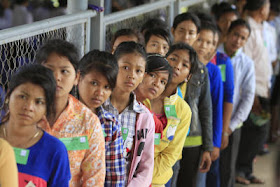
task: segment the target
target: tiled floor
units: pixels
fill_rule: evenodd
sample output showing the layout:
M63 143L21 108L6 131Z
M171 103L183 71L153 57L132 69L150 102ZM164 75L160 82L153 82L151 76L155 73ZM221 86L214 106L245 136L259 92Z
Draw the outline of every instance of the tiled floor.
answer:
M276 167L280 167L280 166L276 166L276 161L277 155L280 150L280 146L278 141L278 144L269 145L269 147L270 153L266 155L262 156L258 156L254 165L254 175L259 177L264 180L265 180L265 184L263 185L249 184L251 185L244 185L236 184L235 187L246 187L244 186L253 187L276 187L275 182L275 173Z

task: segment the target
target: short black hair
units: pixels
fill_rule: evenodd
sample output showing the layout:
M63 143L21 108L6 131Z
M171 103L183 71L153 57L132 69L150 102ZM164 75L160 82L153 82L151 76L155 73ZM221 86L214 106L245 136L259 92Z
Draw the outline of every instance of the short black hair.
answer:
M191 65L190 73L196 72L198 68L198 59L196 51L189 45L184 43L178 43L173 45L172 45L169 50L167 54L166 53L166 57L167 57L172 53L177 50L185 50L189 53Z
M54 77L53 72L49 69L41 65L37 64L31 64L20 67L18 70L11 78L9 85L8 91L5 99L9 99L10 96L15 89L22 84L29 83L31 83L39 86L43 88L46 100L46 116L48 117L52 116L55 112L55 108L56 86L56 81ZM9 106L4 106L5 110L7 110Z
M244 10L254 11L258 10L267 3L270 1L268 0L247 0L247 1L244 7Z
M201 31L204 30L210 30L213 34L214 35L218 33L218 29L216 25L217 24L214 24L210 22L206 21L202 21L201 24Z
M194 23L197 28L197 33L201 32L200 31L201 23L198 17L193 13L187 12L188 13L184 13L177 15L174 19L174 20L172 28L175 29L176 29L179 24L184 21L192 21Z
M124 28L126 29L121 29L117 31L116 32L114 35L112 42L112 44L113 46L115 42L118 37L125 36L129 36L136 37L139 42L139 37L137 33L137 32L132 29L128 28Z
M157 36L163 38L168 44L170 46L172 42L171 41L171 37L169 32L165 30L160 28L155 28L157 29L150 29L146 31L144 36L145 40L145 44L146 46L152 35Z
M173 69L168 62L166 58L158 54L154 53L148 53L147 59L146 72L148 73L160 71L167 71L169 75L168 76L168 80L167 84L172 81Z
M226 2L221 2L218 6L216 11L214 12L215 18L218 21L224 14L229 13L234 13L238 18L239 16L239 14L237 10L236 6Z
M147 30L151 29L160 28L166 30L168 30L168 26L166 22L159 18L152 18L148 20L143 24L143 26L141 28L141 33L142 33Z
M127 42L123 42L117 47L115 52L114 55L117 61L124 55L127 54L136 53L143 57L145 60L146 62L147 55L145 50L143 46L144 45L142 45L138 43L132 42L134 41L131 41Z
M51 54L54 53L60 56L66 57L74 67L75 71L77 71L79 58L78 52L76 47L71 43L67 41L60 39L51 39L53 40L48 40L38 51L36 55L35 62L41 64L45 63L48 59Z
M239 26L243 26L247 28L249 32L249 36L250 36L251 30L250 25L245 20L241 19L236 19L238 20L233 21L230 26L228 30L228 33L230 33L234 28Z
M115 89L118 72L118 65L116 60L114 56L110 53L97 50L93 50L84 55L82 59L80 60L78 68L80 73L80 76L83 77L87 74L94 70L95 71L99 72L104 75L109 83L110 87L113 91L114 87Z
M197 12L196 14L199 19L200 19L202 25L202 22L208 22L215 25L216 23L216 22L213 16L209 14L202 12Z

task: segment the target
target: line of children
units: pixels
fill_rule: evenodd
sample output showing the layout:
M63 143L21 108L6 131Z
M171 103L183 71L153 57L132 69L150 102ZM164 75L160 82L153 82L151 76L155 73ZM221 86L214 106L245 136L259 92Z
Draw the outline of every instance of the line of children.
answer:
M223 119L223 87L222 78L220 70L217 66L209 62L207 58L205 60L205 56L211 51L215 34L217 31L215 27L210 23L206 22L202 22L201 27L200 33L197 40L194 42L193 46L197 53L200 61L207 67L210 81L210 86L212 102L213 118L213 143L214 147L213 151L211 155L212 163L210 170L207 174L207 180L205 174L200 174L200 177L198 179L198 186L205 186L207 182L207 186L211 185L215 186L219 186L219 160L217 160L219 156L222 135ZM215 180L211 180L213 175Z
M103 133L98 117L89 109L70 94L69 94L75 84L76 86L79 80L78 65L78 54L74 44L58 39L48 41L37 53L36 58L36 62L52 70L56 80L56 84L55 113L50 117L39 125L47 132L63 141L68 151L71 173L72 177L70 182L70 186L103 186L105 177L105 149Z
M98 116L102 126L105 139L105 147L106 171L105 182L104 186L124 186L125 172L125 164L123 156L123 140L121 134L121 127L118 121L114 115L106 111L102 106L102 105L110 96L112 92L116 85L116 81L118 73L118 65L113 55L109 53L96 50L93 50L88 53L80 60L79 65L79 71L80 75L78 83L78 96L80 100Z
M103 105L105 109L115 115L120 123L122 128L123 144L124 148L123 155L125 159L125 181L126 185L135 187L139 186L148 186L151 184L154 161L153 157L154 153L154 139L155 125L152 114L141 104L137 102L136 97L133 92L143 80L146 67L146 53L143 46L134 42L124 42L119 45L114 53L114 55L118 63L119 69L116 86L110 98Z
M231 62L233 66L234 70L234 85L233 110L229 128L222 131L228 133L229 137L228 144L226 148L221 152L220 161L221 186L233 187L235 182L235 168L241 133L241 128L242 124L248 116L252 106L255 93L255 78L253 62L251 59L242 52L242 48L245 44L249 36L251 31L250 27L247 22L241 19L232 22L229 28L227 36L227 41L223 44L219 46L218 50L227 54L231 58Z
M192 73L192 77L186 86L181 89L183 98L187 101L192 111L192 118L190 128L190 132L185 142L184 146L182 159L180 162L180 170L178 176L178 181L172 182L180 186L196 186L197 171L206 172L210 169L211 161L210 153L213 149L212 136L212 105L210 91L210 86L206 67L199 61L197 70ZM171 30L175 43L182 42L192 45L198 37L200 30L200 26L201 24L199 19L194 13L183 13L176 16L173 23Z
M66 147L68 152L71 174L70 186L213 186L233 186L234 180L236 154L241 133L238 127L246 118L253 102L254 88L254 69L250 67L253 63L240 49L246 42L250 34L250 28L244 20L234 21L228 30L229 23L238 15L230 8L224 8L217 17L219 27L223 29L223 35L228 38L216 53L216 49L219 39L217 29L212 20L204 16L198 18L194 13L184 13L176 16L171 30L175 44L171 46L171 41L168 29L161 24L152 28L144 28L145 45L146 51L139 41L137 34L132 29L124 29L117 32L112 44L114 55L103 51L94 50L85 55L78 64L77 50L71 43L61 40L52 40L45 44L38 52L36 56L36 62L52 70L55 79L56 95L52 105L56 109L45 113L51 114L46 117L40 115L36 121L40 127L63 142L62 149ZM263 183L248 172L237 182L246 183ZM44 141L45 134L40 128L27 143ZM51 185L52 181L68 183L70 175L68 166L68 174L60 178L50 177L50 181L44 182ZM11 144L15 146L14 139L9 139L11 127L6 134L6 126L1 126L0 135L9 140ZM231 113L233 90L233 73L234 75L235 93L233 99L233 117ZM255 5L248 6L250 15L254 17ZM221 166L219 160L221 143L226 150L221 152ZM71 90L76 92L78 100L69 94ZM264 15L267 7L265 0L262 9ZM232 63L229 58L220 53L223 52L230 56ZM225 167L230 167L230 172L225 172ZM39 92L35 86L33 95ZM21 146L28 149L33 148L29 146ZM151 54L147 57L146 52L158 54ZM67 170L67 166L60 169ZM63 163L68 162L66 157ZM209 62L214 53L214 58ZM23 167L18 165L19 170ZM234 68L233 72L231 62Z
M191 77L190 75L196 68L196 54L194 50L189 46L185 44L176 44L171 47L167 55L166 55L169 63L173 68L173 76L171 82L167 86L165 90L161 96L149 101L145 102L146 106L153 111L156 115L161 121L164 127L163 136L161 140L159 145L155 145L155 165L153 173L153 179L152 186L165 185L169 180L172 176L173 171L172 170L173 165L179 160L181 159L182 150L185 139L189 128L191 117L191 111L188 105L177 93L177 87L178 85Z

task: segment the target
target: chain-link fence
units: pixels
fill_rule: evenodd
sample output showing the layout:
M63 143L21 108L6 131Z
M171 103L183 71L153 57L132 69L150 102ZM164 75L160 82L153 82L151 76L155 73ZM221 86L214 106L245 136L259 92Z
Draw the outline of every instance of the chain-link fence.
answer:
M20 67L30 63L33 63L36 55L36 51L46 42L51 39L61 39L69 41L73 43L77 48L81 57L85 52L89 51L89 37L90 17L91 17L97 14L91 11L86 11L86 12L63 16L42 21L27 25L12 28L6 30L0 31L0 69L1 73L0 78L0 109L4 108L3 107L5 94L7 92L9 80L12 74L17 71Z
M164 8L160 9L143 14L130 18L111 24L107 25L106 28L106 40L105 47L106 51L111 51L112 43L111 44L115 32L121 29L128 28L135 30L137 32L139 32L140 32L141 28L144 23L148 20L152 18L160 18L166 21L167 20L169 19L169 13L168 8ZM139 37L140 35L140 33L139 33Z

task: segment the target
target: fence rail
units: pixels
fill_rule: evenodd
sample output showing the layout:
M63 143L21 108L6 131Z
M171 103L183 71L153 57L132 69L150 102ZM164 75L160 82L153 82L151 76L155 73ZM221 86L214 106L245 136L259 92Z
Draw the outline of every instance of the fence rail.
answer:
M160 1L152 3L142 5L132 8L122 11L106 15L105 17L104 15L104 23L105 25L110 24L121 21L125 19L126 19L137 16L141 14L145 14L145 13L149 12L163 8L170 6L172 6L170 5L176 1L177 0L163 0L165 1Z
M40 21L25 25L14 27L0 31L0 45L14 41L24 39L33 36L48 32L50 31L68 27L84 23L90 23L90 18L96 16L97 14L96 12L91 10L87 10L87 11L80 12L78 13L61 16Z

